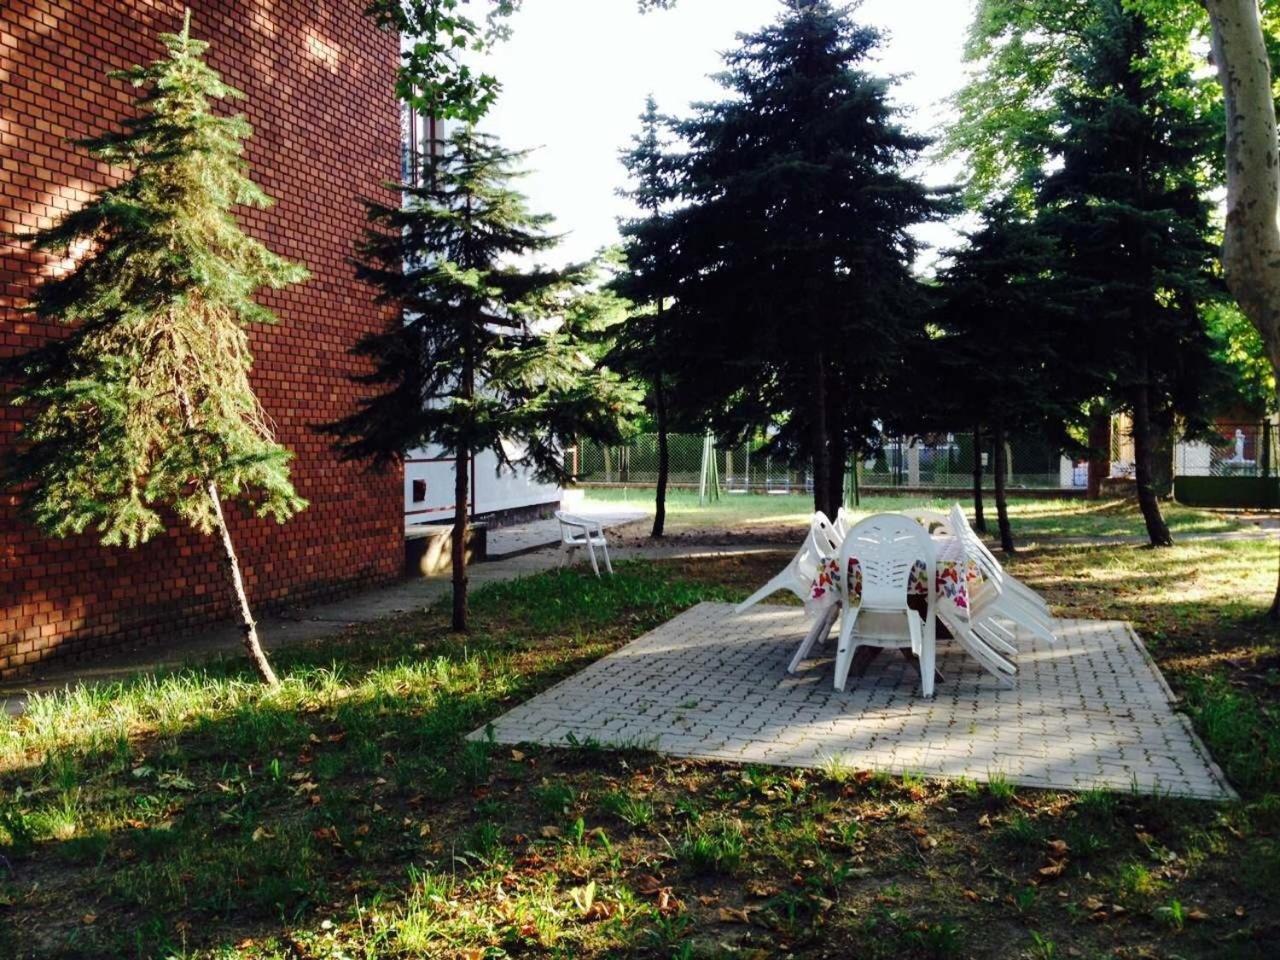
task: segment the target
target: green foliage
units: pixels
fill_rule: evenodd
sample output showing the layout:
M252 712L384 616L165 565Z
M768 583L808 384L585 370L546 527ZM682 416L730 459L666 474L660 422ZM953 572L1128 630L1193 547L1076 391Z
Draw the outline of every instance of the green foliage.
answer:
M1067 362L1074 330L1068 309L1052 300L1052 280L1058 257L1054 241L1008 199L987 204L981 211L981 227L967 236L966 246L950 252L950 263L938 272L937 306L931 320L937 332L923 358L933 374L919 379L927 387L915 404L920 422L939 417L941 430L975 424L998 426L1001 431L1047 432L1066 439L1062 426L1078 416L1089 389L1087 377Z
M822 509L835 510L830 493L832 473L842 477L847 451L878 435L883 399L894 395L887 382L901 357L923 336L921 287L910 270L918 245L908 228L941 217L948 208L941 197L904 173L929 141L902 128L889 101L889 83L865 72L880 36L826 1L788 0L777 23L742 37L718 79L728 94L720 101L697 105L693 116L675 127L687 146L673 187L686 204L671 215L667 232L678 278L674 356L687 358L678 407L705 414L724 438L741 438L768 424L778 426L774 449L814 461L815 497Z
M1234 396L1222 398L1227 402L1237 400L1259 412L1275 410L1276 404L1276 386L1275 373L1267 356L1262 339L1257 330L1233 302L1219 301L1205 305L1204 314L1215 361L1229 372L1229 380L1233 387Z
M1079 3L1074 0L979 0L965 48L965 59L972 65L971 78L952 99L958 117L945 134L944 153L964 158L968 172L966 199L975 209L995 196L1012 193L1021 205L1030 207L1035 181L1048 159L1046 146L1053 141L1060 118L1059 93L1080 90L1086 85L1078 73L1079 58L1085 55L1101 18L1106 17L1107 4ZM1221 97L1212 76L1188 77L1188 70L1196 64L1208 25L1202 6L1192 0L1125 0L1125 9L1134 16L1143 16L1151 26L1151 46L1139 67L1149 76L1181 74L1180 97L1202 114L1216 110Z
M378 288L380 301L400 307L404 320L388 331L365 337L355 351L374 360L375 372L362 380L379 388L354 415L328 428L340 437L344 456L386 465L416 447L435 443L449 452L495 450L503 467L527 466L544 479L566 480L563 452L578 436L613 441L634 407L634 397L615 375L595 365L590 350L602 313L582 299L587 273L514 266L513 259L549 249L557 239L546 232L551 218L528 211L523 197L508 186L523 155L503 150L494 139L462 126L440 148L425 183L403 185L403 205L370 205L371 226L359 248L358 276Z
M501 91L500 81L490 73L475 71L466 58L484 53L509 35L509 19L519 8L522 0L476 0L473 7L471 0L375 0L365 9L382 27L396 31L401 36L401 66L397 75L397 95L400 101L419 114L474 124L489 110ZM474 17L466 11L484 7L484 13Z
M628 150L622 153L622 161L632 180L631 189L624 192L642 215L620 222L622 268L610 285L621 296L634 305L618 331L608 360L614 367L651 385L656 417L663 420L666 410L656 402L671 363L669 328L673 320L670 301L676 290L670 223L665 211L674 198L675 159L663 131L673 122L659 114L655 99L651 95L640 118L641 128Z
M275 322L273 313L253 299L261 287L279 288L306 278L306 270L279 257L241 230L231 210L238 205L265 208L270 201L248 177L242 144L251 132L243 117L214 114L213 102L240 96L202 60L208 45L190 37L189 20L181 35L162 35L166 57L117 75L146 90L125 130L84 142L94 157L123 171L126 177L50 228L28 237L38 248L73 260L73 268L42 283L29 310L39 319L72 327L70 334L7 363L22 383L12 402L30 407L10 479L29 486L25 503L41 527L57 537L92 530L104 544L138 545L165 529L160 510L167 507L197 530L208 534L218 523L212 489L249 501L258 513L283 521L306 505L289 483L289 452L273 440L271 425L250 386L249 324Z
M1077 83L1056 91L1060 131L1045 144L1048 155L1062 164L1044 178L1037 192L1043 227L1060 238L1062 261L1057 298L1073 306L1072 338L1076 369L1092 372L1093 389L1134 414L1171 425L1176 413L1196 426L1209 415L1206 402L1218 375L1199 305L1225 295L1216 273L1216 249L1210 238L1210 207L1202 195L1201 175L1206 159L1220 150L1220 122L1187 93L1194 88L1188 64L1179 65L1157 55L1167 38L1161 29L1116 0L1091 5L1091 17L1069 62Z

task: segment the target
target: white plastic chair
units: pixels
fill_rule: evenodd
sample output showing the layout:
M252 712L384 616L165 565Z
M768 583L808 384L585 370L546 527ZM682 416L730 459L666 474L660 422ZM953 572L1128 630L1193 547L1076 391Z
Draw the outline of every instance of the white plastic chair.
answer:
M788 590L802 600L807 599L813 584L817 577L822 559L832 555L836 549L831 540L832 526L823 513L819 512L812 517L809 531L800 548L787 566L763 586L735 608L735 612L740 614L779 590Z
M968 523L962 508L957 503L952 506L949 516L956 536L961 536L966 539L985 569L999 570L1010 590L1026 602L1043 611L1046 616L1051 616L1049 605L1041 595L1004 570L996 557Z
M936 592L933 588L936 576L936 554L934 542L917 522L898 514L880 514L862 520L851 529L841 545L839 560L843 583L843 605L835 668L834 688L844 690L856 647L864 645L899 649L909 647L919 659L922 695L933 696L936 665ZM917 561L924 561L928 585L926 616L907 605L910 579ZM859 606L850 604L849 560L857 561L861 572L861 596Z
M854 515L843 506L838 509L837 516L833 524L834 531L841 542L844 539L855 524Z
M554 515L560 526L562 546L567 552L570 563L576 550L585 547L588 553L593 571L598 578L600 573L595 551L598 546L602 550L606 571L613 575L603 524L597 520L557 511Z
M959 506L954 505L951 512L952 528L963 532L951 540L949 549L957 551L954 560L966 571L976 565L982 576L981 585L966 590L967 604L962 606L946 595L939 600L938 615L963 649L1004 685L1010 686L1018 668L1007 658L1016 654L1015 637L1000 621L1009 620L1022 626L1053 643L1055 639L1048 616L1022 603L1007 592L1007 580L998 563L985 564L983 555L973 546L979 540L968 527Z
M918 509L911 511L906 511L904 515L909 517L920 525L931 535L952 535L951 526L951 521L947 515L933 509Z
M983 579L981 587L971 593L974 608L980 606L991 612L983 619L990 620L994 617L1002 617L1023 626L1052 645L1057 639L1053 631L1053 619L1046 602L1034 591L1006 573L991 552L970 527L959 504L953 504L950 513L951 526L955 537L963 545L968 562L976 563ZM993 624L992 633L1008 642L1013 638L997 624Z

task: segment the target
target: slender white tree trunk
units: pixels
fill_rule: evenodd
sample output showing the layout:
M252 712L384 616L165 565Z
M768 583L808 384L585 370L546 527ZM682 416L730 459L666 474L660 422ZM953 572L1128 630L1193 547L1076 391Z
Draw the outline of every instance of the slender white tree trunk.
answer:
M237 602L244 645L255 670L262 681L271 686L277 686L279 681L260 643L244 583L238 559L225 517L216 483L210 482L206 488L214 509L218 531L223 547L228 576Z
M1223 252L1225 281L1241 308L1260 333L1280 382L1280 149L1270 66L1257 0L1202 0L1211 21L1213 58L1224 93L1226 122L1227 211ZM1280 621L1280 577L1269 616Z
M1225 94L1226 136L1227 208L1223 261L1227 284L1244 312L1259 330L1274 366L1280 370L1280 167L1278 163L1277 128L1271 73L1257 0L1203 0L1211 19L1213 59Z

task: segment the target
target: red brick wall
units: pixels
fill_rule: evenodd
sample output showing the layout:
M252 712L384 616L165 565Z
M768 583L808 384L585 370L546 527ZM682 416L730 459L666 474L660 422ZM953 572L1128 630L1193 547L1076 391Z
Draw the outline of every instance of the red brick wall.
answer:
M399 124L392 86L398 43L361 14L367 0L191 0L194 34L213 43L209 62L248 97L238 104L255 129L247 154L255 180L277 201L272 209L245 213L245 226L278 253L307 264L313 279L267 298L282 322L254 332L254 382L282 442L295 453L294 480L311 507L283 527L233 509L233 526L252 598L258 605L331 593L338 588L392 578L402 566L402 479L393 472L379 477L339 462L315 427L352 409L359 391L347 378L355 363L346 351L360 335L388 321L366 288L354 282L347 259L365 219L360 197L373 195L398 174ZM182 3L175 0L4 0L0 5L0 234L47 225L109 181L110 173L67 140L100 134L131 114L133 91L106 72L157 57L156 33L180 29ZM178 638L193 626L231 615L224 576L211 542L178 529L136 550L102 548L89 538L52 542L19 518L14 496L0 492L0 677L21 674L52 657L75 656L124 644ZM0 239L0 357L28 349L55 331L32 324L16 310L49 266L28 251ZM0 402L0 454L20 428L14 408Z

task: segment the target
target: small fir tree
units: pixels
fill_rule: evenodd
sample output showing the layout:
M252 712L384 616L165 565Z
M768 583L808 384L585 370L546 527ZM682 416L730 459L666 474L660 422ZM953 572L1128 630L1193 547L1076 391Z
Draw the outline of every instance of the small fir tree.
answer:
M517 258L549 249L557 240L546 232L551 218L529 212L523 197L509 186L525 154L506 151L491 137L462 126L446 141L436 143L427 182L401 186L405 200L400 206L370 205L371 226L359 248L358 276L378 288L381 301L401 308L404 317L390 330L363 338L355 351L374 360L375 372L360 380L381 388L355 414L329 427L346 459L368 459L376 469L398 461L410 450L431 444L444 448L455 460L455 515L452 540L453 627L461 632L467 628L465 544L469 515L469 471L474 453L495 450L501 468L526 467L542 480L567 482L564 452L578 436L616 443L622 422L635 406L631 392L592 359L597 311L580 307L582 272L518 267Z
M189 10L180 35L163 34L164 59L116 74L146 91L138 101L139 115L122 131L84 142L95 157L127 172L126 178L50 228L23 239L58 255L85 251L72 270L42 283L29 308L38 318L72 327L69 335L9 361L20 384L12 402L30 407L10 477L23 491L25 504L40 528L60 538L91 530L105 545L139 546L166 529L160 511L168 508L195 530L219 536L247 650L259 677L271 685L277 681L259 641L224 509L224 498L243 499L260 514L282 522L306 506L289 481L289 452L274 440L270 423L250 385L249 324L275 322L275 314L252 299L261 287L279 288L306 278L306 270L276 255L242 231L231 211L236 204L265 208L270 201L249 178L242 152L250 128L242 116L217 116L211 103L240 95L203 62L207 44L191 38Z
M624 238L623 255L627 269L614 280L614 289L637 306L620 330L611 357L616 366L647 382L658 445L658 468L652 538L661 538L664 534L669 467L669 435L668 356L670 337L667 329L671 316L667 301L676 289L672 274L670 225L663 209L672 198L669 156L663 138L664 121L651 94L641 117L641 130L621 159L633 182L631 189L622 192L640 211L643 216L623 221L620 227Z

